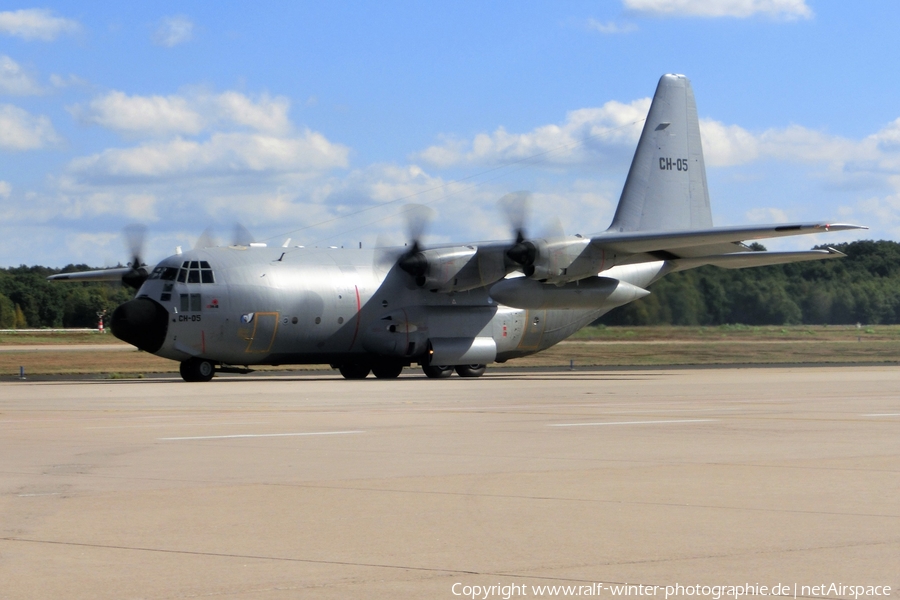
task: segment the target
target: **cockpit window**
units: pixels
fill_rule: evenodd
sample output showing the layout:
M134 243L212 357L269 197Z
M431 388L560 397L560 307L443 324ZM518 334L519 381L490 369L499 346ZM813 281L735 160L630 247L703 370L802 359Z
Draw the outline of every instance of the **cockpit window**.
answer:
M184 283L215 283L214 273L208 261L184 261L180 270L177 270L177 281Z
M179 270L177 267L173 267L157 266L152 272L149 277L149 279L160 279L168 281L173 281L175 280Z

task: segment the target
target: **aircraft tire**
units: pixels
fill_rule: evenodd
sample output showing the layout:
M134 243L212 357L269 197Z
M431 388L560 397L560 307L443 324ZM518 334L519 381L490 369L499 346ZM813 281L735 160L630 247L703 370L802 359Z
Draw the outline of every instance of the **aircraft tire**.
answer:
M370 367L367 365L351 363L352 364L344 364L339 366L338 369L342 376L346 379L363 379L367 377L370 371Z
M451 376L453 372L453 366L441 365L423 365L423 371L428 378L446 378Z
M403 368L403 364L385 364L381 365L372 366L372 372L377 379L393 379L399 377Z
M458 365L454 368L460 377L465 377L470 378L479 377L483 375L486 369L486 365L482 364L473 364L469 365Z
M184 381L189 382L208 382L215 376L215 365L210 361L197 358L192 358L184 361L180 365L180 373Z

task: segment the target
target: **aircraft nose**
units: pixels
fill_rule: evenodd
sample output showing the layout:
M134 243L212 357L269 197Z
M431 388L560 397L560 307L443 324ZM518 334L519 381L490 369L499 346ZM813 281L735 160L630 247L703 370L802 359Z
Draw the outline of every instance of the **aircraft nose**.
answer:
M127 302L117 307L113 313L110 326L114 336L147 352L154 353L158 351L165 341L168 323L168 312L163 306L156 302L147 298L139 298Z

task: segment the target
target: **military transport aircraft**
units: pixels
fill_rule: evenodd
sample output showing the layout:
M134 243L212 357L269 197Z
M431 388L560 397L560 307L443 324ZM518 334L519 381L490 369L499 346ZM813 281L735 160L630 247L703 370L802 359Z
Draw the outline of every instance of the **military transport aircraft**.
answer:
M116 308L111 320L112 334L142 350L180 362L184 381L208 381L218 372L247 372L250 365L331 364L347 379L398 377L404 367L418 363L429 378L481 376L486 365L532 354L555 345L611 309L650 294L645 288L668 273L706 265L735 268L843 257L834 249L791 252L753 252L742 241L865 227L825 222L713 228L696 106L689 79L681 75L663 75L659 82L611 225L606 231L588 236L562 234L529 240L520 224L514 241L497 241L424 248L416 233L409 244L396 250L274 247L249 242L217 247L200 247L168 257L150 270L136 254L129 267L51 276L51 280L119 280L137 289L136 297Z

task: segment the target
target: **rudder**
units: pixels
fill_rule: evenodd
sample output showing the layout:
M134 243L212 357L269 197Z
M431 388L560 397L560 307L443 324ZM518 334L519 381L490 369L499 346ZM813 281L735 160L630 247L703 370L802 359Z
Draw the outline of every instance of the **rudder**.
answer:
M636 231L669 231L712 228L712 220L696 105L690 82L685 76L668 74L661 76L609 231L623 232Z

